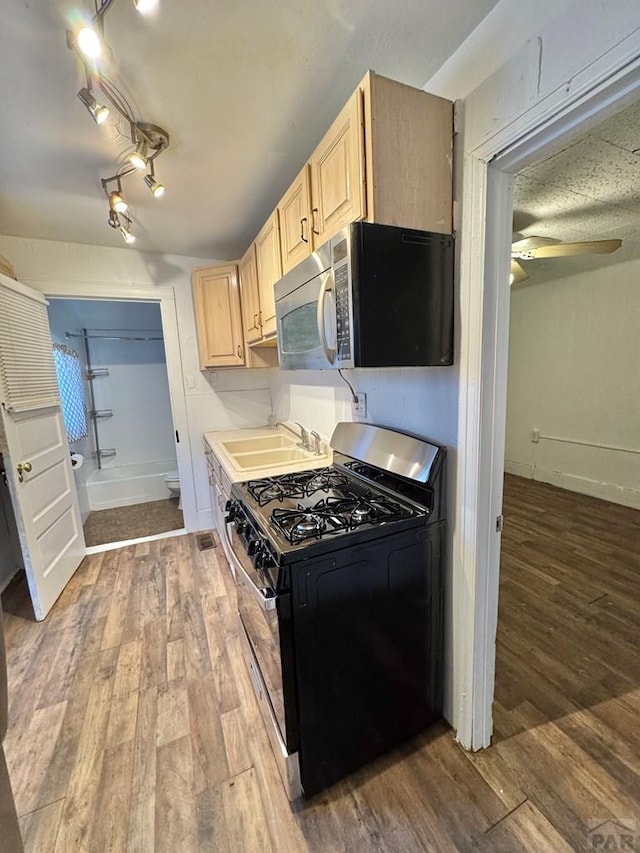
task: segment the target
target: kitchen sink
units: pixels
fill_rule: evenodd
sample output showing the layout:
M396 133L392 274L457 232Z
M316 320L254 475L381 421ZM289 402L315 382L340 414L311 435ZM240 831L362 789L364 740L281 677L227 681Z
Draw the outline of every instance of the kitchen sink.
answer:
M278 433L274 435L261 436L222 442L223 447L232 455L256 451L276 450L282 448L286 448L295 449L296 442L295 438L286 436Z
M236 466L242 469L255 469L290 463L316 459L313 454L293 446L293 447L274 449L267 449L255 452L237 453L233 454L233 461Z

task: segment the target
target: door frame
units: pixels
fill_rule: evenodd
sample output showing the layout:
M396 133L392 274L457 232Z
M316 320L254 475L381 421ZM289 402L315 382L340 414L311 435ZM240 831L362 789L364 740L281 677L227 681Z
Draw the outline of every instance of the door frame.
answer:
M45 297L110 301L151 302L160 305L173 426L179 432L180 440L176 447L178 467L180 479L184 526L187 532L198 530L195 485L186 399L184 388L182 364L176 306L175 291L169 286L124 285L120 284L46 281L34 283L24 281L45 293Z
M590 64L565 87L561 87L533 107L525 105L519 117L465 153L460 264L460 311L466 333L460 364L459 449L458 490L460 513L462 571L471 594L459 607L460 683L464 692L457 724L457 738L464 747L476 750L491 745L501 537L499 527L503 491L509 323L509 250L511 239L513 175L559 145L571 135L585 130L637 99L640 93L640 35L636 33Z

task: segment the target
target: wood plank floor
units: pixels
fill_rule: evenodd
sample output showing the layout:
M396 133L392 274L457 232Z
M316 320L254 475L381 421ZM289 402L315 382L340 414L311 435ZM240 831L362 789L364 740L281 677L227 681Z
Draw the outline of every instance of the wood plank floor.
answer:
M45 623L30 621L25 589L17 582L3 595L10 675L10 729L5 745L27 852L161 853L285 851L556 851L589 849L588 828L609 821L640 830L640 656L637 651L640 610L640 513L536 483L506 478L494 746L474 755L459 749L445 723L305 804L288 805L240 653L233 586L220 548L199 552L195 535L165 539L86 558Z

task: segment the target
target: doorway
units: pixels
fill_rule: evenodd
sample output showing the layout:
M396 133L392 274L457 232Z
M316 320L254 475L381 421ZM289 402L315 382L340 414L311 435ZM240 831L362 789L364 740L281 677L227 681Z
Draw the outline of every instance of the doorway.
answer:
M501 535L502 523L509 307L509 253L511 233L513 175L546 154L559 150L577 131L581 133L636 100L640 85L639 32L612 47L605 28L596 49L607 55L602 64L583 61L584 55L571 55L571 68L581 69L579 86L575 76L548 96L540 95L525 105L510 104L509 120L482 119L485 90L465 104L465 116L474 116L463 141L465 184L462 208L460 272L460 312L465 328L465 351L460 359L459 454L457 481L460 521L453 545L453 586L460 594L452 599L452 621L459 637L452 654L452 665L459 675L454 681L451 700L459 742L471 749L480 749L491 744ZM495 96L501 83L508 89L509 66L491 78L489 98ZM561 69L553 66L554 79L561 80Z
M639 672L633 662L639 657L636 626L640 613L640 593L637 582L640 547L640 408L640 336L637 329L640 316L640 209L635 200L640 159L633 153L640 135L640 105L634 104L566 143L562 149L516 174L514 194L514 281L511 287L504 496L493 742L504 743L534 726L547 725L553 736L567 736L588 754L593 725L598 725L600 736L615 738L621 698L629 721L640 714L640 706L632 700ZM608 774L603 761L597 773Z
M184 529L176 449L176 430L173 421L160 305L156 302L139 302L110 299L84 299L50 298L48 310L64 413L86 543L90 550L146 537L180 532Z

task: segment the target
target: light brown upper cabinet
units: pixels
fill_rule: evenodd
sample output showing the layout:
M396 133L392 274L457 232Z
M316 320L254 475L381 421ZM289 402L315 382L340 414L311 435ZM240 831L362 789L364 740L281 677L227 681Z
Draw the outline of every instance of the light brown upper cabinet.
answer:
M245 366L244 345L237 268L235 264L204 268L193 270L192 279L196 325L201 370L229 366Z
M449 234L453 229L452 218L453 104L448 100L369 72L360 85L363 97L364 131L366 171L366 220L373 222Z
M310 254L312 250L309 167L307 163L303 168L277 207L279 217L282 266L283 275L298 263Z
M260 307L257 272L255 245L252 243L238 265L242 306L244 337L247 344L254 342L262 337L262 328L260 318Z
M315 246L320 245L346 225L365 216L365 209L363 121L363 107L361 90L357 89L337 117L310 158L312 231Z
M255 240L256 264L262 328L262 336L275 335L276 327L274 285L282 276L282 269L280 251L280 240L278 224L278 213L277 208L267 221Z
M447 100L368 72L278 205L283 275L343 227L358 219L384 224L443 233L452 232L452 164L453 104Z

